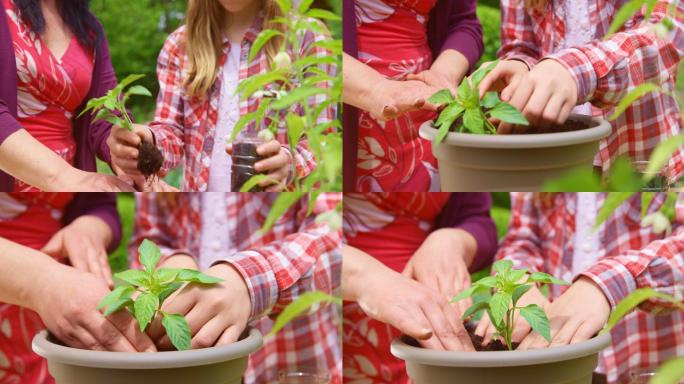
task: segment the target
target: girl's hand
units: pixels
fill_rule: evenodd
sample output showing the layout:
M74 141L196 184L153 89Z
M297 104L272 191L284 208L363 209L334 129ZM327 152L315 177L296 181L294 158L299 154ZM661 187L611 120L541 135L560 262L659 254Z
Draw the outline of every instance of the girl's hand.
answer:
M539 289L535 286L533 287L519 299L517 306L522 307L532 304L536 304L546 310L547 310L550 304L549 300L543 295ZM485 346L489 344L492 340L494 335L497 331L485 311L476 328L475 334L483 337L482 345ZM515 323L513 329L513 333L511 338L512 342L519 343L529 334L530 334L531 328L527 321L519 315L519 311L516 311L515 316Z
M36 289L30 301L30 308L38 313L48 329L60 340L72 347L96 350L126 352L134 352L138 351L155 352L156 348L149 337L140 331L133 317L127 311L119 311L105 318L96 308L100 301L109 291L106 284L100 277L66 266L58 264L55 271L36 284Z
M459 292L470 286L470 275L468 271L468 265L473 259L476 248L475 239L468 233L460 229L446 228L434 231L429 235L414 254L405 268L403 274L423 284L429 288L439 293L448 301ZM455 303L462 314L469 306L469 300L463 300Z
M151 129L145 125L133 124L134 133L122 127L117 126L113 126L107 141L111 155L111 161L113 168L130 176L143 176L137 167L139 153L138 147L143 140L150 142L154 142L154 138Z
M221 263L209 268L205 273L225 280L217 284L206 286L195 284L189 284L182 288L176 297L166 301L162 307L162 311L173 314L180 314L185 316L189 324L192 336L191 343L193 349L229 344L237 341L239 337L246 327L251 310L251 301L246 284L242 277L233 267L226 263ZM158 317L149 328L148 333L160 349L169 349L173 347L165 333Z
M594 336L606 323L610 314L611 307L609 302L602 290L590 279L586 277L580 277L575 283L548 307L547 313L550 323L552 341L550 343L537 333L531 333L522 340L517 350L535 349L575 343L587 340Z
M254 164L254 169L257 173L261 173L267 175L268 179L261 181L258 185L268 192L279 192L284 190L287 186L291 168L292 158L288 150L282 147L280 143L276 140L271 140L258 146L256 150L259 156L265 157L265 159L259 161ZM232 145L228 144L225 151L232 156Z
M489 74L482 79L479 86L479 90L480 98L490 91L499 92L510 87L513 89L519 84L524 75L530 71L524 62L517 60L501 60ZM492 62L487 62L482 64L480 68L489 66Z
M94 216L85 215L78 218L55 234L41 251L53 257L66 257L74 267L85 272L89 272L100 278L111 288L113 287L112 273L108 261L107 249L112 237L111 228L101 219Z
M532 126L544 128L549 125L562 124L566 121L570 113L577 103L577 86L570 72L560 63L551 59L547 59L540 62L527 73L512 82L501 91L501 99L509 103L522 112ZM501 123L498 129L498 133L511 133L513 126L509 124ZM524 130L525 126L518 129Z

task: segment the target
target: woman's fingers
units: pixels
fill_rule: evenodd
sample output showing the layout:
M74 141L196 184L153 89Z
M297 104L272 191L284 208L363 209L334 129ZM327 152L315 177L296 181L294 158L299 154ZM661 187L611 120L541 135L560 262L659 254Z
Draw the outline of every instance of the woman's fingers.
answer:
M110 323L114 325L135 349L136 351L145 352L154 352L157 350L151 338L146 334L140 331L137 323L131 315L124 311L120 311L114 313L107 317Z
M447 305L442 307L433 301L428 301L420 306L431 325L434 332L434 336L438 339L443 349L450 350L461 350L464 348L450 322L445 314L445 308L451 308Z
M136 352L136 349L116 327L105 318L101 316L92 316L90 320L81 325L97 340L97 342L101 345L108 351L123 352Z

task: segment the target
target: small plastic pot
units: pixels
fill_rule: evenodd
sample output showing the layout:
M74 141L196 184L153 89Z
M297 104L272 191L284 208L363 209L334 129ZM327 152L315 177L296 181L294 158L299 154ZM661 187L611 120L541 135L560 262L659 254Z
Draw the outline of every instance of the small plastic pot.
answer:
M405 336L395 339L391 345L391 353L398 358L405 360L407 372L415 384L489 383L524 384L591 384L593 371L597 368L599 352L610 344L612 338L608 332L597 336L585 342L543 349L518 351L468 352L430 350L416 346Z
M231 192L239 192L244 184L253 176L257 174L254 168L255 163L263 159L263 157L258 155L256 150L257 146L264 142L259 139L245 139L237 141L233 144L233 150L231 158L232 163L231 168ZM261 192L263 189L257 186L249 190L251 192Z
M33 351L48 360L48 369L58 384L185 384L190 383L223 384L240 384L248 362L248 355L262 347L262 334L255 329L249 329L238 342L223 346L184 351L168 351L152 353L134 353L95 351L67 347L56 342L45 330L34 336L32 344Z

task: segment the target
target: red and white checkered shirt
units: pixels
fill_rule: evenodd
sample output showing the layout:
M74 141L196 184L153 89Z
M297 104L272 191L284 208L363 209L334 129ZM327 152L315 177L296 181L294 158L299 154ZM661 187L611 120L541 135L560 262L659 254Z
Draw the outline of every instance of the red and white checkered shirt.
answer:
M252 304L250 323L265 335L273 326L273 318L302 293L315 290L338 295L341 276L341 231L333 231L327 224L314 222L316 215L333 209L341 200L341 193L323 193L317 198L312 215L307 216L308 200L304 198L283 214L269 231L262 234L259 230L264 222L278 193L226 193L226 215L236 224L230 226L231 248L225 250L225 261L237 269L247 284ZM341 383L342 366L338 308L327 304L311 315L297 318L274 337L265 338L263 347L250 356L248 369L245 375L245 383L277 383L279 371L322 371L332 375L332 383ZM129 254L136 255L139 243L146 238L159 244L164 257L183 252L196 258L200 251L200 235L202 227L201 206L202 201L200 193L162 194L137 194L136 223ZM137 262L133 256L130 261L136 266Z
M563 193L539 196L531 193L512 193L512 210L508 233L503 240L496 258L512 260L517 268L527 268L531 271L543 271L570 282L580 275L589 277L600 286L613 307L634 289L648 287L684 300L684 194L680 195L677 204L677 218L671 235L655 234L651 227L641 227L641 198L638 194L620 206L598 230L597 236L599 240L597 261L577 276L573 276L572 270L578 201L577 194ZM641 305L639 310L628 315L612 329L612 345L601 353L599 370L607 375L609 383L628 383L630 371L653 370L671 357L684 355L684 313L673 310L671 303L658 300L649 300ZM655 212L662 206L666 198L665 194L659 194L653 200L647 212ZM558 297L568 286L551 286L550 299ZM597 206L602 206L606 195L597 195Z
M684 49L684 32L683 27L684 3L677 1L678 18L674 20L674 28L667 39L658 38L643 18L644 14L640 12L627 22L621 30L607 39L603 39L617 10L628 1L624 0L606 0L588 1L591 23L595 28L594 40L588 44L563 49L566 29L562 13L564 0L547 1L545 10L526 9L524 0L501 0L501 48L498 55L502 59L515 59L523 61L531 68L541 59L550 58L557 60L566 67L574 78L577 85L579 103L590 102L594 105L593 114L607 118L613 114L615 105L631 90L641 84L649 82L659 84L667 92L673 92L675 88L677 67ZM613 127L612 134L600 142L600 150L593 163L606 171L617 157L626 155L635 160L647 160L655 146L662 141L681 132L682 123L679 108L674 98L664 93L649 93L635 102L619 117L611 123ZM684 154L681 150L675 153L666 170L676 179L684 172ZM658 1L650 19L650 23L656 23L664 17L667 7L676 0Z
M216 80L206 97L201 99L187 97L183 84L187 76L189 61L184 46L185 26L182 26L168 37L158 58L157 73L160 86L155 117L150 127L164 155L163 170L167 171L180 165L184 165L184 175L181 187L183 191L206 191L209 178L211 151L214 147L215 133L218 115L223 66L230 50L230 41L225 37L223 41L223 55L221 59ZM247 31L241 45L238 81L269 71L270 67L265 53L262 49L250 63L248 59L253 42L260 32L263 24L263 17L259 16ZM316 166L314 155L309 149L304 137L299 143L293 156L297 174L302 177L308 175ZM313 44L330 38L309 30L301 38L299 57L312 56L322 57L330 56L329 51ZM260 95L254 95L240 102L240 116L256 111L264 96ZM276 138L289 151L284 115L288 111L282 111L281 115L273 118L279 119L278 131ZM318 115L317 124L331 122L336 118L336 103L331 103ZM317 106L322 104L327 98L326 94L320 93L309 98L308 103ZM320 65L319 69L332 76L336 76L336 67L332 65ZM243 129L256 132L264 126L257 127L256 122L252 122ZM332 88L331 82L320 82L316 85L321 88ZM301 106L294 106L294 111L301 114ZM265 87L265 92L273 88L272 84ZM291 57L295 57L294 53L290 52Z

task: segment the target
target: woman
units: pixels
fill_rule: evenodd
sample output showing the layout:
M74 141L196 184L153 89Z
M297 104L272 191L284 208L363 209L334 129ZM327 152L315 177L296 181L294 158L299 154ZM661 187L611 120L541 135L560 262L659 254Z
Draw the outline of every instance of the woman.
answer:
M78 117L88 99L101 96L116 85L116 79L109 57L108 49L101 26L88 10L88 1L38 0L0 0L0 83L4 85L0 89L0 190L8 192L45 190L52 191L104 191L133 190L130 186L116 177L96 174L96 156L105 161L110 161L109 147L105 143L112 125L103 121L93 122L91 113Z
M344 2L344 32L345 54L343 58L344 72L344 102L359 109L345 108L344 124L345 160L345 191L439 191L439 184L435 160L428 141L418 137L418 127L433 116L434 107L424 101L438 90L447 88L453 91L481 55L483 48L481 27L475 13L476 1L424 0L409 2L401 0L355 0Z
M134 238L131 243L131 254L135 255L138 244L146 238L158 244L162 250L163 266L200 269L225 281L211 287L187 286L176 296L165 303L163 310L187 315L193 336L191 342L193 349L235 342L248 323L266 335L273 325L272 319L302 293L314 290L334 294L340 289L340 232L315 219L319 214L331 211L341 202L341 193L323 193L314 201L312 214L308 215L309 201L305 198L297 202L278 219L269 231L259 232L278 195L274 193L206 193L152 194L137 194L137 215ZM338 309L334 306L325 306L310 315L298 317L272 338L266 338L263 348L250 355L248 368L244 378L246 384L278 382L278 372L296 372L321 373L329 375L332 383L341 384L342 361L340 354ZM169 348L170 344L160 324L156 321L148 332L161 349Z
M31 351L31 342L36 333L46 328L61 341L70 346L87 349L134 352L156 350L151 340L139 331L133 318L124 311L104 318L97 308L99 301L109 292L112 282L108 264L107 251L115 248L122 236L114 194L102 194L42 193L0 193L0 292L0 383L49 384L54 382L47 372L47 362Z
M370 193L366 194L344 194L344 232L346 241L342 274L344 306L344 352L345 380L381 383L407 383L408 379L403 362L390 354L390 342L403 332L419 340L422 345L428 348L443 350L473 350L470 339L459 319L462 308L458 309L449 304L449 298L470 284L469 272L481 269L489 263L496 248L496 229L489 215L491 197L485 193Z
M114 163L130 175L140 175L135 166L138 156L136 147L142 138L155 141L165 156L162 172L182 164L185 171L181 189L185 191L229 191L231 183L231 147L226 148L226 143L239 119L247 113L255 112L266 96L254 94L243 102L235 91L238 84L246 79L271 70L275 55L281 50L282 39L273 38L263 47L252 61L247 60L258 33L265 29L282 30L282 24L273 21L282 16L276 0L246 0L242 1L220 0L192 0L188 2L187 23L169 36L158 59L158 72L160 88L155 119L149 126L136 126L136 134L117 127L112 133ZM299 142L295 151L291 154L288 143L284 116L277 116L281 120L276 138L257 146L257 153L265 158L254 165L256 172L267 174L268 178L259 184L268 191L284 190L294 179L293 166L299 177L307 176L315 166L314 156L309 150L305 139ZM313 44L329 39L325 34L308 30L298 43L298 51L286 52L290 57L329 56L329 51ZM331 121L335 115L335 106L331 104L319 115L319 122ZM243 131L255 136L263 127L261 122L250 122ZM334 77L335 68L326 65L321 70ZM319 105L321 97L312 97L309 103ZM324 82L319 86L328 87L330 82Z
M641 226L642 200L638 194L621 205L597 230L593 230L599 209L605 203L606 193L512 193L512 214L508 232L501 245L496 258L511 260L516 268L527 268L530 272L541 271L574 283L570 286L551 286L548 300L537 288L531 290L521 298L521 305L534 303L545 308L550 321L552 339L550 343L535 333L530 333L530 328L524 320L517 321L512 341L521 343L518 349L533 349L579 342L593 337L605 324L610 313L620 301L633 290L646 287L681 298L684 290L684 196L680 195L677 204L677 215L672 234L657 233L652 226ZM628 314L611 330L612 344L600 354L597 382L620 383L630 382L630 375L644 371L651 372L668 359L684 354L684 335L681 331L684 315L681 311L674 311L671 303L656 298L643 303L638 311ZM490 342L494 329L486 318L478 326L476 333L485 337L484 344ZM657 194L647 209L648 214L659 211L667 199L665 194Z

